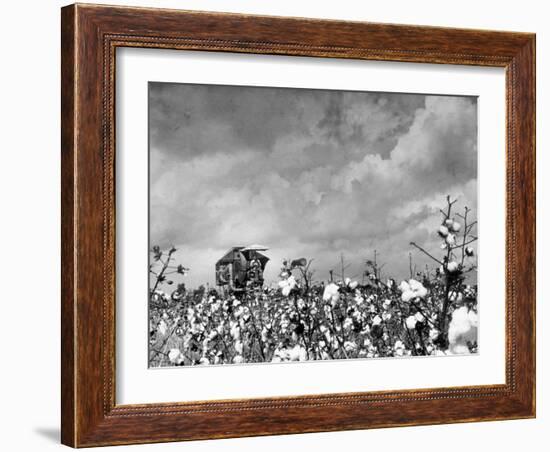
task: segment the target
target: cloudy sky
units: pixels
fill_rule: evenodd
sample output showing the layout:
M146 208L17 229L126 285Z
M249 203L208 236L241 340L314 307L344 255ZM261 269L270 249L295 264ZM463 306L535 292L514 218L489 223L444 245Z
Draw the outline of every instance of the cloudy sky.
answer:
M401 279L409 276L409 251L417 267L423 267L428 261L408 245L412 240L436 254L442 254L435 231L440 221L439 208L444 207L446 194L458 198L458 210L468 205L476 216L477 168L477 104L475 98L467 97L293 89L158 83L149 83L150 193L150 243L165 248L175 244L177 261L191 269L186 281L189 287L214 281L214 264L230 247L258 243L271 248L265 254L271 258L266 270L266 281L276 281L282 258L312 258L317 280L326 280L330 269L337 271L341 253L349 265L348 274L360 278L366 258L371 258L376 248L386 275Z

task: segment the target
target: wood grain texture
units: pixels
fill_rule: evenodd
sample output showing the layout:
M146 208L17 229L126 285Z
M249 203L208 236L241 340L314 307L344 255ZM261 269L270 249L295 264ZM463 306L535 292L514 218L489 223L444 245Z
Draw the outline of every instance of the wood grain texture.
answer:
M535 407L535 36L531 34L241 15L76 4L62 9L62 412L62 443L76 447L337 430L534 417ZM485 386L201 402L119 406L115 402L115 183L114 99L116 48L125 46L227 52L256 53L413 62L506 67L507 142L506 151L507 172L506 265L506 385Z

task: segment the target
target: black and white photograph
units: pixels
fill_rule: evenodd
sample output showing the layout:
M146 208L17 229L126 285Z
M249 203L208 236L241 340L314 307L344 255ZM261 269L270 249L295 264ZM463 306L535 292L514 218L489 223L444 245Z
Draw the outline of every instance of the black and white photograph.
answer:
M478 353L477 219L478 215L478 104L476 96L446 95L148 82L149 183L149 224L148 367L277 363L326 360L465 355Z

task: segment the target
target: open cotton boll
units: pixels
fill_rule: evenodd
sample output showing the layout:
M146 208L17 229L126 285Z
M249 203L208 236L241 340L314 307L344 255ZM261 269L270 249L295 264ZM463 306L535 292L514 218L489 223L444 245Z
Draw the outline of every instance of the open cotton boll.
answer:
M452 273L453 273L459 270L459 265L457 262L453 261L452 261L447 264L447 270Z
M399 288L402 292L402 301L407 302L415 298L424 298L428 292L426 288L418 281L410 278L409 282L404 281L400 284Z
M323 300L326 301L337 301L339 297L339 288L336 284L332 283L330 283L325 287L323 295Z
M169 359L171 363L177 364L181 364L183 361L183 355L179 349L175 348L174 348L169 351L168 356Z
M419 312L418 311L415 315L416 320L421 323L424 322L425 318L423 314Z
M167 331L167 325L165 321L163 320L162 319L159 323L158 327L158 331L162 334L160 335L165 335Z
M299 345L295 345L289 352L289 357L291 361L306 361L307 359L307 354L306 349L302 347Z
M409 285L411 289L415 294L416 297L420 297L421 298L425 297L427 294L427 290L423 285L423 284L416 280L412 279L409 280Z
M448 333L449 347L449 352L453 354L462 354L469 353L468 342L472 343L477 341L478 325L478 317L476 311L468 311L468 307L464 306L455 310L452 315L452 319L450 324Z
M412 315L408 317L407 316L406 323L407 328L412 330L413 329L416 327L417 321L416 317L413 315Z
M283 280L278 283L282 293L284 296L288 296L292 290L296 287L297 283L293 275L292 275L287 278L287 279Z
M242 355L236 355L233 359L233 363L238 364L240 364L244 362L244 359Z
M448 233L449 235L449 229L445 226L443 225L439 227L438 232L441 237L447 237Z

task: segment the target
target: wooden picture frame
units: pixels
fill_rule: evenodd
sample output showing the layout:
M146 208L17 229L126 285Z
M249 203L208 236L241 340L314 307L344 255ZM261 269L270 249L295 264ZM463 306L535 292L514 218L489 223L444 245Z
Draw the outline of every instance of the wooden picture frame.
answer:
M62 8L62 356L61 365L62 405L62 443L77 447L359 429L411 425L527 418L535 417L535 34L288 18L75 4ZM115 403L115 145L114 122L115 50L119 47L137 47L304 56L501 67L506 69L506 383L501 385L318 395L309 396L121 406Z

